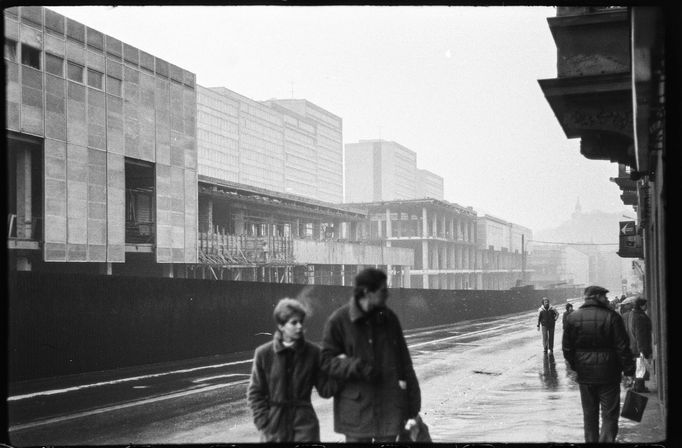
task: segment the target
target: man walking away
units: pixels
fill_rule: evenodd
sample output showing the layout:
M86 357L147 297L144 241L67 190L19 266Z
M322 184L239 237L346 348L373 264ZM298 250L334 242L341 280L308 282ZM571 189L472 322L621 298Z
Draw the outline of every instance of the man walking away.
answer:
M606 295L608 290L599 286L588 286L584 291L584 304L567 317L562 340L563 355L571 368L576 371L580 390L584 421L584 435L586 443L604 442L613 443L617 435L620 406L620 391L621 371L627 378L627 382L631 383L635 368L635 364L630 351L628 338L623 321L619 314L610 309ZM599 428L599 415L600 407L602 416L601 432Z
M395 442L399 432L409 419L416 419L420 410L421 401L420 390L406 342L397 315L385 305L388 295L386 274L381 270L369 268L362 271L356 276L353 296L348 303L335 311L328 319L324 327L321 357L321 368L340 383L338 392L334 396L334 431L345 435L347 442Z
M550 306L549 298L543 296L542 304L538 310L538 319L537 328L539 331L542 326L543 347L546 354L548 350L551 354L553 351L554 337L555 323L559 316L559 314L554 307Z
M634 303L634 308L624 318L625 325L630 341L630 349L635 360L640 356L646 359L650 365L652 350L652 340L651 336L652 330L651 318L646 314L647 300L639 296ZM637 392L650 392L645 386L645 378L635 378L633 391Z

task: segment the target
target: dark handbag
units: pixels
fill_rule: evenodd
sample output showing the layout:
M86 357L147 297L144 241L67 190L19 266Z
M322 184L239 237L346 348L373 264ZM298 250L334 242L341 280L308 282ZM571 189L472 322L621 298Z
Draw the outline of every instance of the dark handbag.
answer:
M637 393L631 390L628 390L622 407L621 416L628 419L638 422L640 422L648 400L648 397Z

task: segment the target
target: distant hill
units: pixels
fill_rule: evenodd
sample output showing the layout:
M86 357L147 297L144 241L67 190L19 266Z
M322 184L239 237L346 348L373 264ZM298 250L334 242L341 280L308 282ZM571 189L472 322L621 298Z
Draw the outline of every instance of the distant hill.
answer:
M533 237L534 241L538 241L573 243L618 243L619 239L619 222L629 220L622 215L625 214L631 216L635 213L631 211L625 210L621 212L614 212L610 213L599 211L582 212L578 205L570 220L563 223L559 226L555 228L540 230L534 232Z

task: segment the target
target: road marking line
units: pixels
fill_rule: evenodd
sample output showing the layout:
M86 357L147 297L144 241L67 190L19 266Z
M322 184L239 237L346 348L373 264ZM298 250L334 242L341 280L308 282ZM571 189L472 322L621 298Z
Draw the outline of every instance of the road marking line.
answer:
M188 395L204 392L235 385L247 383L249 380L241 380L228 383L208 386L198 389L193 389L181 392L146 399L122 404L78 413L29 423L11 426L9 428L10 431L17 431L31 428L65 421L104 413L108 412L156 402L171 399L177 398Z
M250 376L250 374L242 374L236 373L238 374L228 374L220 375L209 377L193 380L191 381L194 383L200 383L206 381L214 380L215 379L232 377L237 376Z
M478 334L512 326L517 326L510 324L506 324L490 328L473 332L452 336L434 340L428 341L423 342L409 345L408 347L411 348L419 347L425 345L432 344L449 340L468 337L472 335Z
M173 374L181 373L185 373L212 368L216 368L247 363L251 363L252 359L225 363L186 369L182 369L173 371L144 375L94 383L71 387L31 393L27 394L11 396L7 398L7 401L16 401L24 399L47 395L52 395L80 390L82 389L115 384L152 378Z

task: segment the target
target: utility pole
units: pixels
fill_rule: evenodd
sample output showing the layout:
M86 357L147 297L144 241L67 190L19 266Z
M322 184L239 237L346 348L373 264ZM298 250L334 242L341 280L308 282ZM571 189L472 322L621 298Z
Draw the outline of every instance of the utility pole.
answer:
M522 233L522 242L521 240L522 246L522 284L525 285L526 281L526 276L525 271L526 273L526 261L525 240L525 234Z

